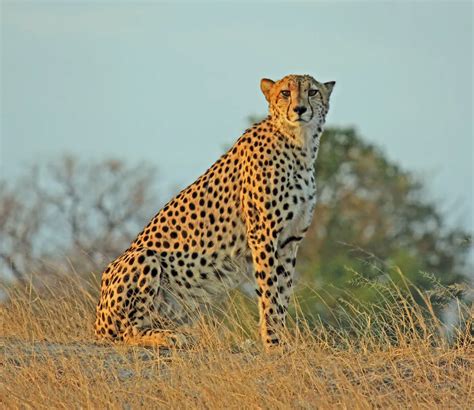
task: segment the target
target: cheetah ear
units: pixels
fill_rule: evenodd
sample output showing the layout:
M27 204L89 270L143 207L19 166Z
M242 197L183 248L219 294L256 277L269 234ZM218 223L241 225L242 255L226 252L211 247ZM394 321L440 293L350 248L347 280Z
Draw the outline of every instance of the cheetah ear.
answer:
M275 82L270 79L264 78L261 81L260 86L263 93L267 101L270 102L270 92Z
M333 90L334 86L336 83L335 81L332 81L324 83L324 85L326 88L328 92L328 96L330 96Z

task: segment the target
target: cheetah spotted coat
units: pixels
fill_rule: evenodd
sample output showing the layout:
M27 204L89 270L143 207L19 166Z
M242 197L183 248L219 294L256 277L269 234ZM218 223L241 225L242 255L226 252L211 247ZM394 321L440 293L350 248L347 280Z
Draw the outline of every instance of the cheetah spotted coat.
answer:
M128 249L108 266L102 276L101 292L96 314L95 333L100 338L156 346L184 343L182 336L175 330L179 325L188 323L200 307L239 284L251 273L256 280L260 320L260 331L263 342L267 348L280 344L293 281L297 250L311 222L316 200L314 164L334 82L320 83L310 76L290 75L276 82L266 79L261 81L261 88L269 104L269 116L263 121L246 130L233 147L199 178L167 203L136 238Z

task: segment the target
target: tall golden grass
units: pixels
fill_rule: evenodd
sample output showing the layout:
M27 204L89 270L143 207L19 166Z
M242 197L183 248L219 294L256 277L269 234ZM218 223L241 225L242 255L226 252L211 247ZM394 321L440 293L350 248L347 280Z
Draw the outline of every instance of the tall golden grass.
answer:
M7 289L8 301L1 306L0 317L1 331L0 408L125 408L253 408L257 409L316 408L473 408L473 369L472 310L460 305L459 310L464 316L464 325L454 331L449 344L427 295L415 289L379 284L380 302L376 305L365 305L349 298L340 301L340 307L334 314L333 326L305 318L300 303L296 299L289 322L288 347L270 354L263 353L258 340L255 311L251 302L237 292L211 314L202 317L194 328L196 343L186 350L160 350L97 343L94 339L92 329L98 284L72 277L46 286L27 285L21 288ZM314 299L324 304L324 299L314 291ZM415 293L422 303L415 304L413 298Z

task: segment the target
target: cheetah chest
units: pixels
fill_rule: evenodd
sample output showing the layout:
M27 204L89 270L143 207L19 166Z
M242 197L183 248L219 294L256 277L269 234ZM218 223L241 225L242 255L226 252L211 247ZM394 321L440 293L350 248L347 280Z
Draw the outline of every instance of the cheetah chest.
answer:
M290 182L292 187L291 192L291 210L292 214L285 227L282 232L283 237L296 236L302 236L304 232L311 222L316 202L316 185L314 175L313 167L307 168L300 167L290 174Z

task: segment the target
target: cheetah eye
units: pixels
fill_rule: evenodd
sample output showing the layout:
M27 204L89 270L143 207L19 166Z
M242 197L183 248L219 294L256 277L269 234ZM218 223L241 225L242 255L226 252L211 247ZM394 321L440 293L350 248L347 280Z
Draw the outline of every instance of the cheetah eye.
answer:
M308 95L311 96L315 96L318 92L319 91L315 89L311 89L308 91Z
M282 90L281 93L282 96L286 98L290 96L290 91L288 90Z

